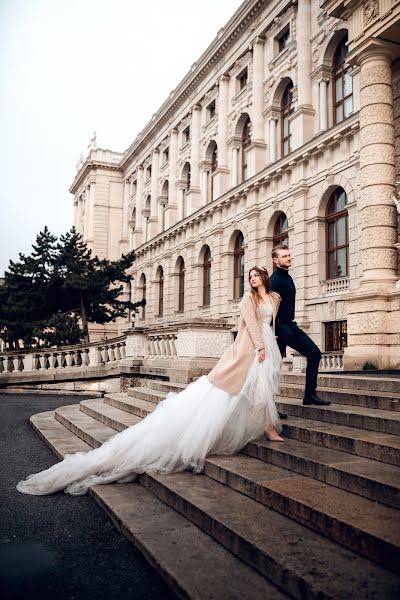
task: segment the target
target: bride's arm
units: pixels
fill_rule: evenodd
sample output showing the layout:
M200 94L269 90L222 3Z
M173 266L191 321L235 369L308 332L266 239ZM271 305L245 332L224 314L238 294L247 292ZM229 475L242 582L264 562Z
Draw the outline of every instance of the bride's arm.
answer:
M239 306L241 315L244 321L251 338L254 346L256 350L260 350L264 348L264 343L259 319L257 319L256 310L254 303L248 293L246 293L243 298Z

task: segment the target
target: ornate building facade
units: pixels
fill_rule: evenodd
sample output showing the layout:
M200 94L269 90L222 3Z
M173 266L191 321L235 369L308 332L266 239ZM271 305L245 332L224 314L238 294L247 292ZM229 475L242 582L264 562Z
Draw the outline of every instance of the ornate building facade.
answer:
M131 293L133 302L145 296L147 304L138 316L135 326L148 331L208 324L207 341L223 322L236 323L237 307L247 283L247 270L256 263L272 269L271 250L276 242L288 243L294 258L293 276L297 287L296 321L308 332L325 353L344 355L344 368L359 369L368 361L381 368L400 368L400 304L398 194L400 174L400 1L391 0L281 0L246 0L123 154L95 148L94 139L87 158L81 160L70 191L74 194L75 225L96 254L113 259L134 248L136 252Z

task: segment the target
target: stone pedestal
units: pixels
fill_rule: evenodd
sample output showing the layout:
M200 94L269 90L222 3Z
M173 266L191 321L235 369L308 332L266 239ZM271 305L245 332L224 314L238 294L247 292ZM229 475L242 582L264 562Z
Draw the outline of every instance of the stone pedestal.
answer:
M226 329L216 329L210 326L195 326L193 327L185 327L185 329L178 329L176 346L178 359L192 359L215 358L219 359L233 341L232 333Z
M127 336L126 342L125 353L125 358L119 362L120 366L129 367L133 366L133 362L142 360L146 355L146 349L147 339L146 335L142 329L133 327L128 329L123 333Z

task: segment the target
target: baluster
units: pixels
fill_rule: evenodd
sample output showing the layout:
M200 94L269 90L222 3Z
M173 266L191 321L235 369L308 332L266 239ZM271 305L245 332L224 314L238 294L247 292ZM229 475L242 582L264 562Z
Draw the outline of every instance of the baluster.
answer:
M17 361L18 359L17 369L20 371L24 371L24 360L25 356L23 355L19 355Z
M102 351L104 349L100 346L98 346L97 348L96 346L97 364L98 365L103 365L104 363Z
M89 349L87 348L82 351L82 366L87 367L85 366L89 366L90 362Z
M115 350L115 345L112 344L110 347L109 352L111 362L115 362L116 358L114 348Z
M82 366L82 353L80 349L78 349L77 351L76 349L74 356L75 366L80 367Z
M0 357L0 373L4 372L4 357Z
M51 367L55 369L59 367L58 358L58 354L57 352L53 352L51 358Z
M108 363L110 359L109 358L108 347L106 344L103 349L103 358L104 364L106 364Z
M43 359L43 368L46 369L50 368L49 356L51 356L47 353L45 353Z
M6 368L7 372L13 372L14 370L14 361L12 356L8 356L7 359L7 364Z
M45 369L45 356L44 354L40 354L39 357L39 361L40 369L43 370Z
M125 341L121 343L121 350L122 358L125 359L126 357L126 343Z
M177 356L176 344L177 336L174 334L172 337L171 343L172 347L172 352L173 356Z
M121 358L121 353L120 351L121 343L117 343L115 348L115 352L116 360L118 360L118 362Z
M33 363L33 369L35 370L39 370L40 368L40 362L39 360L40 356L39 354L35 354L34 356Z
M66 352L63 351L61 352L60 367L64 368L67 367Z

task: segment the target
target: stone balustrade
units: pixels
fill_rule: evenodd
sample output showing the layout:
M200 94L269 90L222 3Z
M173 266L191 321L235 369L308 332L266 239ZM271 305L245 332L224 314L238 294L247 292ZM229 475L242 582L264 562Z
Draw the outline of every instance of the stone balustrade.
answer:
M326 281L321 284L322 290L323 295L331 295L338 294L346 292L349 288L350 282L349 278L342 277L344 278L340 278Z
M149 358L153 357L160 358L177 357L176 341L177 339L177 332L170 332L168 333L149 333L147 336L147 357Z
M82 368L112 364L116 364L122 359L126 357L125 347L126 343L126 337L119 337L99 343L95 343L84 345L54 348L38 349L26 351L0 353L0 379L2 374L9 374L15 372L33 372L51 369Z
M337 352L326 352L322 353L319 370L321 372L326 371L330 372L331 371L339 371L343 370L343 351Z

